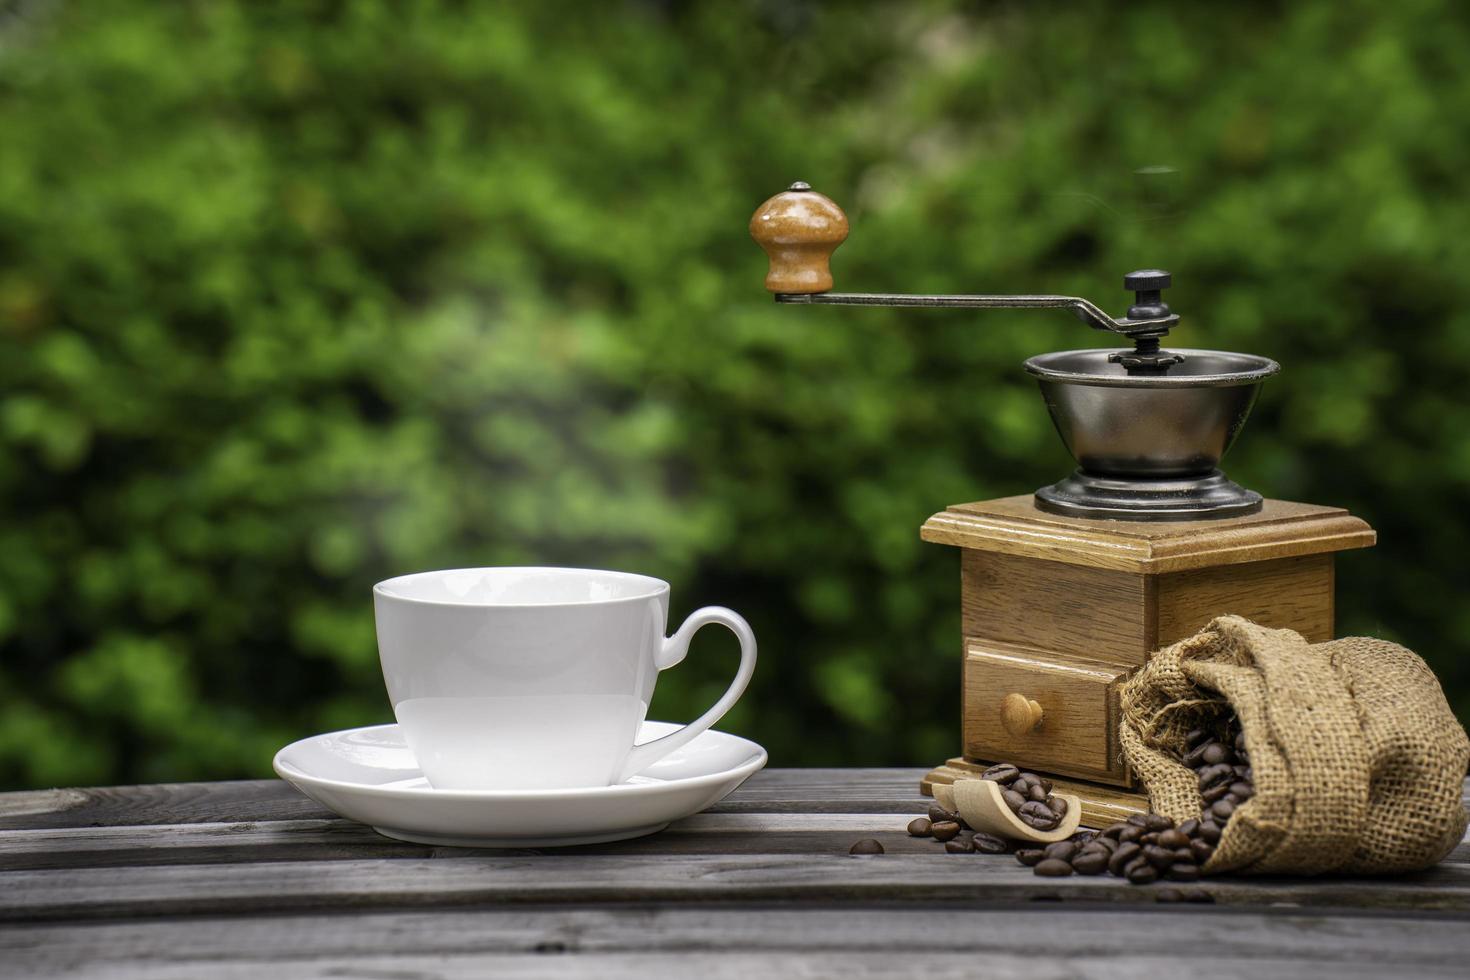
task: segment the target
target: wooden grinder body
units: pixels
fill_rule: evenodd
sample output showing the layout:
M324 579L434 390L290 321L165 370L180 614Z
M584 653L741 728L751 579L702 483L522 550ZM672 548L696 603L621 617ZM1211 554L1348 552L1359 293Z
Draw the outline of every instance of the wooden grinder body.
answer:
M922 790L981 771L988 763L1004 761L1050 775L1062 790L1081 797L1085 823L1096 826L1148 807L1123 761L1119 741L1118 685L1155 650L1191 635L1218 615L1237 614L1267 626L1292 628L1314 643L1334 637L1334 552L1373 545L1376 532L1343 509L1269 500L1258 514L1230 519L1183 522L1128 522L1065 517L1038 511L1030 495L957 505L929 519L920 533L925 540L960 547L963 654L962 755L934 769L922 781Z

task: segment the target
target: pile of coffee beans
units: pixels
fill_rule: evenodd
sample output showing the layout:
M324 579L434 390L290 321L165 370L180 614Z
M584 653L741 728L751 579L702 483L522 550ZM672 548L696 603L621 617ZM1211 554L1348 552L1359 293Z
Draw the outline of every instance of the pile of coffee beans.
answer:
M1198 881L1201 867L1209 859L1221 834L1217 824L1190 820L1176 826L1173 820L1163 815L1150 813L1134 815L1099 832L1081 831L1067 839L1038 848L1016 850L1016 859L1042 876L1097 875L1108 873L1125 878L1133 884L1150 884L1161 879L1185 882Z
M1055 829L1066 816L1067 804L1063 798L1052 795L1052 782L1036 774L1022 771L1012 764L997 764L984 771L980 778L1003 785L1002 797L1008 808L1026 825L1036 830L1044 832Z
M978 853L995 855L1009 853L1013 848L1012 843L1003 838L985 832L972 830L959 814L935 804L930 806L928 816L916 818L908 824L909 835L916 837L931 837L945 844L945 850L949 853Z
M1195 771L1204 808L1202 818L1223 827L1240 805L1254 795L1253 775L1243 731L1233 719L1226 727L1224 735L1219 737L1204 729L1192 730L1186 737L1186 750L1179 754L1180 762Z
M1241 804L1253 796L1252 772L1242 730L1233 718L1219 732L1202 729L1190 732L1178 759L1196 773L1204 806L1202 817L1177 824L1161 814L1135 814L1100 831L1082 831L1037 849L969 828L960 816L935 803L926 815L909 822L908 831L914 837L930 837L944 843L947 853L1012 854L1037 875L1053 877L1112 874L1139 885L1160 881L1195 882L1221 839L1223 828ZM1052 794L1051 781L1007 763L989 767L980 777L1002 784L1005 804L1027 825L1043 832L1056 828L1066 815L1066 801ZM1210 902L1214 899L1202 888L1160 888L1158 901Z

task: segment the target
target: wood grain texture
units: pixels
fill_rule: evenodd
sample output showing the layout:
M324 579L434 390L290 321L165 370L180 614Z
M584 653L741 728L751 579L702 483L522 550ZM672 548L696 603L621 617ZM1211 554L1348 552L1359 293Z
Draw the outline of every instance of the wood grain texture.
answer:
M1117 683L1128 674L1128 668L1070 655L970 639L964 663L962 724L964 756L997 759L1047 772L1108 781L1124 780L1124 766L1116 737L1118 710ZM1038 702L1044 715L1040 725L1022 734L1014 734L1004 726L1003 701L1013 693Z
M1087 657L1127 666L1139 666L1154 648L1148 576L966 548L961 554L961 615L963 636Z
M1148 812L1148 800L1144 794L1117 786L1052 776L1054 791L1077 797L1081 801L1082 826L1097 829L1127 818L1135 813ZM977 777L994 763L963 758L954 758L926 773L920 784L920 792L932 797L934 783L952 783L957 780Z
M335 815L279 779L185 783L0 793L0 830L158 825L169 823L257 823L262 821L328 819ZM912 787L894 776L904 770L889 768L807 768L799 769L765 769L753 775L729 797L712 807L710 812L763 812L797 808L835 812L902 812L902 803L912 797ZM914 779L923 771L915 768Z
M926 541L1076 565L1129 572L1159 573L1368 547L1376 541L1376 534L1365 522L1338 508L1268 499L1257 515L1211 521L1177 522L1127 522L1060 517L1037 510L1030 495L955 505L927 520L920 532Z
M546 854L708 854L845 853L854 841L868 836L880 840L890 853L932 853L935 843L909 837L905 828L909 820L924 813L930 804L918 794L917 773L900 812L846 813L701 813L671 824L664 832L639 839L553 850L528 848L477 849L416 844L384 838L368 827L343 819L323 821L276 821L257 824L198 824L0 832L0 871L305 860L321 861L391 858L458 858L480 854L525 855Z
M0 831L0 976L198 978L275 976L466 977L505 974L564 977L677 976L974 976L979 962L987 976L1153 977L1463 975L1470 915L1470 845L1462 844L1443 865L1423 874L1382 879L1216 879L1203 883L1217 907L1157 905L1158 888L1137 888L1115 878L1040 879L1008 856L952 855L903 829L929 802L917 792L921 770L778 770L760 772L720 806L641 840L542 852L435 848L392 842L341 818L293 817L295 791L275 781L0 794L0 813L38 826ZM846 848L861 837L877 837L888 853L852 858ZM1122 805L1128 794L1059 780L1065 792L1091 792ZM953 759L956 773L975 765Z
M934 850L927 854L882 855L872 859L838 854L596 855L560 853L502 856L469 855L452 860L426 859L327 861L10 871L0 898L0 922L14 922L235 914L275 914L340 909L397 909L512 904L623 904L643 902L730 903L772 902L833 903L923 902L1009 908L1037 901L1134 904L1154 899L1120 878L1106 877L1045 879L1005 856L953 855ZM1325 907L1442 910L1470 916L1470 867L1443 865L1425 873L1388 879L1207 879L1202 885L1220 904L1261 905L1288 903Z
M1458 918L1327 916L1289 909L1223 914L1210 908L1141 905L1126 908L993 910L968 918L959 930L952 906L805 908L638 906L632 907L504 908L54 924L0 927L0 958L13 976L82 978L317 977L363 976L408 978L514 976L662 977L910 976L975 978L1124 977L1304 977L1461 976L1470 950L1470 932ZM1044 927L1047 936L1040 952L1023 946ZM1187 944L1160 942L1157 936L1189 936Z
M1157 649L1193 635L1217 615L1236 614L1267 627L1295 629L1311 642L1320 642L1334 638L1334 555L1324 554L1262 561L1245 565L1225 565L1157 576L1157 637L1153 645Z
M67 827L146 825L166 823L316 819L330 818L335 815L279 779L199 783L182 783L0 793L0 829L29 829Z

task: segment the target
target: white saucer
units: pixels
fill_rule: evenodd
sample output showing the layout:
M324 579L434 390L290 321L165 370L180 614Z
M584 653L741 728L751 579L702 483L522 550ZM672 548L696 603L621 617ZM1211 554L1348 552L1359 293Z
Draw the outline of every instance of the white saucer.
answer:
M628 781L614 786L574 789L495 791L437 790L429 786L397 725L389 724L317 735L288 745L274 756L274 771L306 795L344 817L366 823L385 836L418 843L480 847L538 847L609 842L654 833L721 800L767 763L767 752L754 742L715 730L707 731ZM640 731L640 743L678 729L676 724L647 721Z

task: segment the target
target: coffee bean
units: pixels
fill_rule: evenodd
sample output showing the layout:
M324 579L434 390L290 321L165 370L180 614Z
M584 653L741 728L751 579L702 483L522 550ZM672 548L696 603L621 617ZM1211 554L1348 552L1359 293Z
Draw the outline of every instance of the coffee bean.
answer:
M1091 843L1104 849L1110 854L1120 846L1115 838L1105 837L1097 837Z
M1034 873L1041 876L1056 877L1069 876L1074 873L1073 866L1066 861L1048 857L1034 866Z
M1173 851L1150 845L1143 848L1143 856L1149 863L1161 871L1168 868L1174 861Z
M1223 823L1229 820L1234 811L1234 806L1226 800L1223 799L1214 803L1210 808L1210 813L1218 822Z
M883 845L875 839L862 839L852 845L849 852L852 855L879 855L885 853Z
M931 824L931 834L937 841L946 842L952 840L960 833L960 827L958 823L953 821L943 821Z
M1067 801L1063 798L1059 796L1051 796L1044 803L1052 813L1057 817L1058 821L1062 820L1066 815L1068 807Z
M1201 760L1207 765L1216 765L1229 762L1230 758L1229 749L1217 742L1206 746L1201 756Z
M1167 876L1170 880L1179 881L1197 881L1201 875L1198 866L1192 863L1175 863L1167 869Z
M1229 792L1229 784L1222 782L1201 793L1201 798L1204 805L1208 806L1227 796Z
M1219 826L1211 820L1205 820L1200 823L1199 834L1200 838L1212 845L1217 845L1221 836L1221 830Z
M1122 875L1128 865L1141 855L1143 849L1135 843L1125 843L1118 846L1108 861L1108 870L1115 875Z
M1050 782L1045 780L1039 775L1033 772L1024 771L1019 775L1030 783L1038 785L1043 785L1049 791L1051 786Z
M1202 729L1196 729L1188 732L1185 737L1185 741L1186 745L1192 748L1206 741L1209 736L1207 731Z
M1130 825L1120 832L1116 839L1121 843L1128 843L1137 842L1145 833L1142 827L1134 825Z
M1169 829L1159 834L1158 845L1165 848L1176 849L1182 847L1188 847L1190 840L1186 834L1177 829Z
M981 778L1003 784L1008 784L1014 781L1019 775L1019 770L1016 766L1008 764L997 764L988 768L981 774Z
M1125 823L1114 823L1100 832L1099 837L1117 841L1120 833L1129 825Z
M955 822L957 818L957 814L951 812L935 803L929 807L927 816L931 823L951 822Z
M1097 832L1089 830L1078 830L1067 839L1081 846L1090 843L1097 838Z
M1044 859L1044 852L1040 849L1021 849L1016 852L1016 857L1019 863L1028 866L1034 866Z
M1201 822L1197 819L1192 818L1180 824L1177 829L1182 833L1188 837L1194 837L1197 833Z
M976 848L973 842L970 838L957 838L945 842L945 849L947 853L974 853Z
M1057 819L1048 807L1042 802L1031 801L1022 805L1017 815L1025 822L1038 829L1048 829L1055 827ZM1041 826L1045 824L1045 828Z
M1141 829L1147 829L1148 825L1147 814L1141 813L1133 813L1127 818L1126 823Z
M1253 784L1253 770L1251 766L1247 765L1244 770L1236 773L1238 779Z
M1019 812L1022 806L1027 802L1026 797L1019 792L1012 789L1008 789L1002 792L1003 801L1012 812Z
M1190 849L1195 861L1201 865L1207 862L1214 852L1214 846L1204 840L1193 840L1190 845Z
M1045 804L1049 795L1047 790L1042 786L1038 784L1033 784L1027 794L1029 800Z
M1197 772L1198 785L1201 792L1209 789L1220 782L1229 782L1234 780L1234 773L1232 767L1223 764L1201 768Z
M1229 785L1229 792L1239 800L1243 801L1251 798L1254 794L1253 785L1243 782L1236 782Z
M1043 818L1032 815L1018 815L1021 822L1034 830L1045 833L1056 829L1058 822L1055 817L1048 813L1047 817Z
M1233 744L1237 752L1246 752L1246 741L1243 727L1235 736Z
M1198 769L1203 763L1203 759L1206 752L1217 743L1211 742L1206 742L1196 746L1184 755L1181 760L1184 765L1192 769Z
M1163 831L1174 827L1174 820L1162 814L1152 813L1144 814L1146 829L1153 831Z
M1192 851L1190 847L1174 848L1173 852L1175 863L1194 863L1195 859Z
M916 837L930 837L931 821L924 817L919 817L911 821L908 825L907 830L910 835Z
M1071 863L1076 873L1084 875L1092 875L1101 874L1108 866L1108 855L1106 851L1100 848L1096 850L1087 850L1073 858Z
M1043 849L1046 859L1056 859L1068 861L1076 854L1079 848L1076 844L1068 840L1063 840L1048 845Z
M1158 880L1159 872L1147 862L1141 860L1136 862L1125 872L1125 876L1132 884L1149 884Z
M1156 845L1159 837L1159 832L1155 831L1150 831L1143 834L1138 840L1139 843L1146 846L1151 845Z
M991 855L1008 853L1011 849L1011 843L1001 837L978 831L973 834L972 841L975 850L981 853Z

